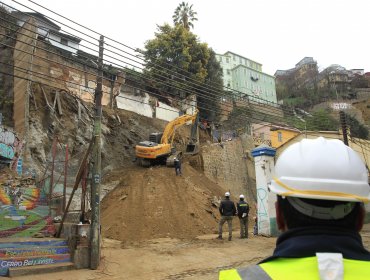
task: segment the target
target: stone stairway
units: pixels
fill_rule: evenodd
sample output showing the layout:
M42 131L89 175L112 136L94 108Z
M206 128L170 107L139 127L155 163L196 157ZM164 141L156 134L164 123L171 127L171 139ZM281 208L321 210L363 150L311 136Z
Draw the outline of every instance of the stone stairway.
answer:
M53 238L0 238L0 276L8 276L12 277L17 276L59 271L64 270L73 269L74 265L71 261L71 257L67 241L63 239Z

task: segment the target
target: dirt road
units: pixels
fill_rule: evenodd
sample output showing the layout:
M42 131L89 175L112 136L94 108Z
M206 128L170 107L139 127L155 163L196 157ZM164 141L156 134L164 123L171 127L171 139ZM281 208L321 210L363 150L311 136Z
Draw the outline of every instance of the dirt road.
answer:
M88 270L82 270L33 276L21 277L14 279L31 280L62 280L66 279L70 280L117 279L144 280L148 279L155 280L178 280L182 279L189 280L206 280L217 279L219 270L230 267L237 267L255 263L267 256L271 254L275 243L275 238L258 237L251 236L250 240L234 238L231 242L215 240L216 235L204 235L192 240L182 240L167 238L155 239L128 246L119 241L109 239L105 239L103 245L103 258L99 270L94 271ZM366 248L370 250L370 223L363 230L362 235ZM238 236L236 231L233 236Z

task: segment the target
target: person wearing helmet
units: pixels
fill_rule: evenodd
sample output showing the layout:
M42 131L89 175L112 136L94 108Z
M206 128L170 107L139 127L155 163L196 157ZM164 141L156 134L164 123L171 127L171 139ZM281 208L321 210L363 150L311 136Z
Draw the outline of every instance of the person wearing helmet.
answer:
M370 190L367 171L365 165L355 151L338 140L328 140L321 137L315 139L305 139L288 147L280 156L276 164L274 177L269 188L271 192L277 194L276 211L278 228L283 232L277 240L275 249L272 256L262 261L257 265L249 267L220 271L219 280L244 279L252 280L277 279L298 279L302 280L329 279L359 280L370 278L370 254L364 247L359 232L363 225L365 213L364 206L370 199Z
M180 176L182 175L181 166L181 159L179 157L175 157L174 161L174 165L176 174L176 176L180 175Z
M221 218L219 222L219 232L218 239L222 239L222 231L223 225L226 221L228 225L229 235L228 240L231 241L232 237L232 220L236 213L236 208L234 203L230 198L230 193L226 191L225 195L225 199L221 201L219 208L219 211L221 215Z
M248 238L248 221L249 207L248 203L244 200L244 196L242 193L239 197L240 199L237 203L237 213L240 223L240 238Z

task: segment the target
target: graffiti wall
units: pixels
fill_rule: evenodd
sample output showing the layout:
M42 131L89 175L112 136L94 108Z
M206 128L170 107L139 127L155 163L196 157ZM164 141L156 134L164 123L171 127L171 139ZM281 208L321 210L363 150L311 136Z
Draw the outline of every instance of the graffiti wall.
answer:
M71 258L69 252L67 241L63 240L41 239L32 241L22 240L17 241L13 240L9 241L5 240L0 241L0 276L7 276L8 274L9 268L53 264L66 262L70 262Z
M22 143L22 142L14 132L2 126L0 126L0 161L3 163L9 164L14 170L16 167L18 158L21 153L23 144Z
M41 233L44 236L49 236L55 233L55 229L52 220L49 216L49 208L47 204L47 196L45 192L34 184L33 180L29 178L25 179L14 179L8 174L2 173L0 177L0 238L13 237L31 237Z
M274 173L274 157L276 153L275 149L268 147L260 147L252 150L252 155L255 159L256 182L257 192L257 218L258 234L269 236L278 236L278 230L276 224L276 214L275 209L276 195L275 195L268 191L268 185L271 181L272 177Z

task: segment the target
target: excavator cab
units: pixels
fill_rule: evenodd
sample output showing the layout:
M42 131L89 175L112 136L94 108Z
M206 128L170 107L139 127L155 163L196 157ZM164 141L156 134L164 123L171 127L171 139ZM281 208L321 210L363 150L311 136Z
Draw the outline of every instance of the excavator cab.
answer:
M172 144L175 133L176 128L180 127L190 121L194 122L191 129L191 138L186 151L192 155L197 153L199 149L198 148L198 112L197 108L195 114L191 115L187 114L180 116L168 123L163 132L155 133L151 133L149 137L149 141L143 141L135 146L135 151L136 157L138 161L141 166L148 167L155 163L159 163L165 161L166 165L170 167L174 165L174 158L182 156L182 152L174 150Z

